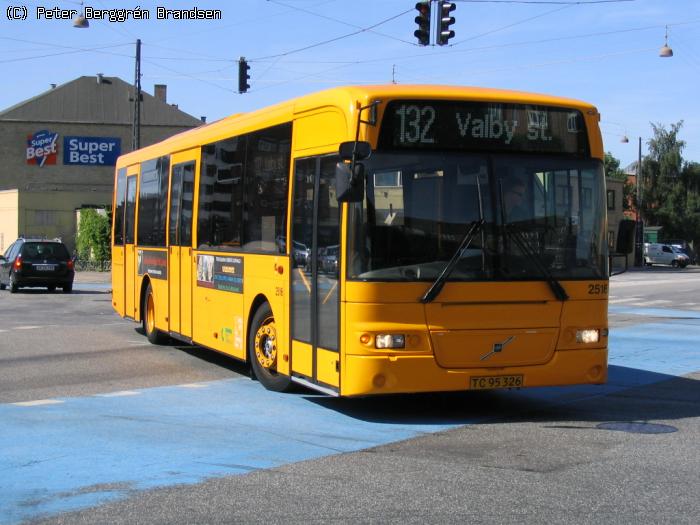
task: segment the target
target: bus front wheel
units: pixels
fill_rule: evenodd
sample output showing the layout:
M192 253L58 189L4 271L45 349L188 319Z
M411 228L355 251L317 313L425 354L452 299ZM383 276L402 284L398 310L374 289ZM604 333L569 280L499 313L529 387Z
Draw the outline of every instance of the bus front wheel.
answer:
M142 323L143 329L147 338L150 343L160 345L165 343L168 338L156 328L155 323L156 316L155 311L155 304L153 291L151 286L149 283L144 298L142 313Z
M253 374L267 390L281 392L289 390L291 386L291 381L290 377L277 372L277 362L280 357L279 344L274 318L269 303L264 303L257 310L252 320L249 338L249 356Z

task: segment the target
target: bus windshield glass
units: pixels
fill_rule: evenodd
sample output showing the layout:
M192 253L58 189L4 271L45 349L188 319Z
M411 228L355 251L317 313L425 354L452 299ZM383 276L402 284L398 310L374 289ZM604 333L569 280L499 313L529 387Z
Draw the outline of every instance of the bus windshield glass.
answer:
M469 243L460 250L459 259L447 281L600 279L607 277L607 246L605 242L605 197L603 166L600 161L569 157L499 154L482 155L444 152L376 152L365 162L367 186L364 201L350 205L348 244L348 279L373 281L434 281L454 255L474 221L484 221Z

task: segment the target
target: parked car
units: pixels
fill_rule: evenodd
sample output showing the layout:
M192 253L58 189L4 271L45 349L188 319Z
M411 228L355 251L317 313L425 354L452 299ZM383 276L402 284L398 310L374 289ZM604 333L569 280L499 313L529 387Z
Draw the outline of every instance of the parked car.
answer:
M292 241L292 258L295 267L305 268L310 267L311 258L310 255L311 250L303 243L296 241ZM280 253L286 253L286 239L282 236L277 236L276 242Z
M4 255L0 256L0 291L9 287L11 293L16 293L20 287L45 287L50 291L54 291L57 287L61 287L65 293L71 293L74 279L74 265L67 247L58 239L49 240L43 239L19 238L7 249Z
M654 264L662 264L671 265L675 267L685 268L689 263L689 257L678 249L668 244L652 243L644 243L644 261L647 266L650 266Z
M324 248L322 252L319 249L319 261L320 271L337 276L338 274L338 263L339 245L333 245Z

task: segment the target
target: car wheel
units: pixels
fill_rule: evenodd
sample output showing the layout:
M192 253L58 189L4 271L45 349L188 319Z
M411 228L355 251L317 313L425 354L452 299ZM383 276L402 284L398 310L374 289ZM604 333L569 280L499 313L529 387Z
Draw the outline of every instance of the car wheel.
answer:
M673 260L675 261L672 261L672 267L677 268L679 267L679 262L677 260Z
M147 338L150 343L158 345L164 344L167 340L167 336L160 331L155 326L155 321L156 317L155 310L155 304L153 292L151 285L149 283L144 299L144 303L142 309L142 326Z
M277 364L280 357L275 321L269 303L264 303L258 309L254 315L249 336L249 357L254 375L267 390L282 392L289 390L292 385L290 377L276 372Z
M71 283L67 284L65 284L62 288L64 293L68 294L72 292L72 290L73 284Z
M6 289L6 285L4 283L0 283L0 290L4 290Z
M48 293L49 292L54 292L56 290L56 286L54 285L49 285L51 286L47 286Z
M18 291L19 287L18 282L17 284L16 278L14 273L10 273L9 285L10 291L11 293L15 293Z

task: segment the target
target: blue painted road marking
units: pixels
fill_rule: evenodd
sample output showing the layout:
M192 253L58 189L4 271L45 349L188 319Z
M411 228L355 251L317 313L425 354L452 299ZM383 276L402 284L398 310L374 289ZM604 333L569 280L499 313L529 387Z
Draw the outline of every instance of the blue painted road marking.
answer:
M431 405L405 411L414 399L399 401L403 408L393 412L391 399L364 404L309 395L288 395L265 391L258 383L241 378L207 383L198 388L187 385L136 390L129 395L97 396L61 399L62 403L27 406L0 404L0 523L14 523L44 515L80 509L126 496L138 490L183 483L196 483L210 477L231 475L344 452L350 452L484 420L487 416L470 418L449 406L437 414ZM610 369L608 385L533 389L504 393L557 403L567 403L651 383L700 370L700 319L692 318L698 312L685 312L664 323L643 324L613 330L610 336Z

